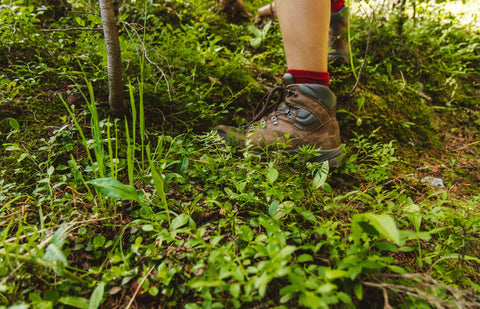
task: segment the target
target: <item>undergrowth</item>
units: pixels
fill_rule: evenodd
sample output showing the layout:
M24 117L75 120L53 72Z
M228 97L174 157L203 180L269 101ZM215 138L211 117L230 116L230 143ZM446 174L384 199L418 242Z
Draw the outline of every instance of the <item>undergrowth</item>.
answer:
M338 116L347 155L342 167L330 171L328 164L309 162L318 150L306 147L294 156L286 156L281 145L262 155L225 146L212 129L218 123L242 124L266 89L278 83L285 68L278 23L267 20L253 28L251 20L232 22L216 1L125 2L118 10L126 90L131 113L123 119L111 118L107 105L106 61L96 3L87 1L49 3L12 1L1 3L0 80L0 308L131 308L163 307L168 308L365 307L472 308L480 306L479 175L477 168L479 161L479 39L478 28L460 23L462 19L438 7L434 10L425 3L407 4L407 20L363 2L353 5L351 22L352 66L331 68L331 87L339 96ZM251 12L264 4L263 0L245 3Z

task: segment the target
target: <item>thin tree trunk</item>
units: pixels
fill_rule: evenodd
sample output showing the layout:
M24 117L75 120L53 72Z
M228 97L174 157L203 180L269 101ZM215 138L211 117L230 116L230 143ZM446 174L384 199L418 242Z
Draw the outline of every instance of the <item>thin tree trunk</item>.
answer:
M123 99L123 89L121 56L121 52L120 48L113 4L113 0L99 0L103 28L107 55L107 67L109 87L109 103L110 107L115 114L124 115L127 111L127 106Z

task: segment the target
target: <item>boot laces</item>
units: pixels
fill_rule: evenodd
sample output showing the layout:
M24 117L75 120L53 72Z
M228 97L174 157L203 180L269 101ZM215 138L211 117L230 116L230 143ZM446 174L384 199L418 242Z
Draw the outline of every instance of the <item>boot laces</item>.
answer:
M287 89L284 84L273 88L261 99L254 111L252 120L243 127L248 128L255 123L259 121L266 116L267 116L275 112L275 115L272 116L272 120L276 121L276 117L278 114L277 109L279 105L283 102L285 102L285 98L290 95L296 95L296 92Z

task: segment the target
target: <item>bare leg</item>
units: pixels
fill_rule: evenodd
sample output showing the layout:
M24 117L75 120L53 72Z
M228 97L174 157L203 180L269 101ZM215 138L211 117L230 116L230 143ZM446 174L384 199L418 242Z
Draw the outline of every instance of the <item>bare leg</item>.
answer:
M275 5L276 13L278 17L282 34L288 69L304 70L324 72L328 72L328 38L330 18L331 0L275 0Z

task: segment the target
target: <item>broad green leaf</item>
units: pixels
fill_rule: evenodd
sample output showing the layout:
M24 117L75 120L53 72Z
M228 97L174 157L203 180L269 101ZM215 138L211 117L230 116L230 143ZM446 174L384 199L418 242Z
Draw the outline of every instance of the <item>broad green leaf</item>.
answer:
M412 204L404 208L405 214L405 215L408 219L414 226L417 232L420 231L421 221L422 221L422 217L419 206L415 204Z
M274 183L277 179L279 175L279 171L272 167L269 167L266 172L267 181L270 183Z
M238 298L241 292L241 288L240 284L236 283L231 285L230 286L229 290L231 295L235 298Z
M247 183L248 182L245 181L241 182L237 182L236 181L235 186L238 192L243 193Z
M98 248L102 247L105 243L106 242L106 238L102 235L96 235L93 240L93 244L94 248Z
M253 279L253 283L254 285L258 290L259 295L263 297L265 294L267 285L271 280L270 276L265 272L264 272L259 276L255 276Z
M296 204L292 201L285 201L282 203L280 203L276 209L275 213L272 215L274 219L280 220L281 219L291 212L295 205Z
M256 27L253 25L249 25L248 30L253 34L258 37L262 36L261 35L261 30Z
M325 272L325 277L330 280L332 280L340 278L347 278L349 277L349 273L347 271L335 269L326 269Z
M131 200L139 202L139 196L135 188L131 185L126 185L113 178L99 178L86 182L89 184L91 184L96 188L104 195L108 197L127 200Z
M180 214L180 215L174 218L171 223L171 229L174 230L175 230L183 226L188 223L190 217L186 214Z
M219 236L214 236L210 238L210 244L213 246L215 246L226 236L222 235L217 235Z
M317 189L323 186L325 183L327 179L329 170L329 166L328 161L324 161L320 167L320 168L316 170L314 174L313 185L314 189Z
M302 255L298 256L297 261L299 263L309 262L313 261L313 259L312 255L308 254L300 254Z
M104 282L99 282L97 286L93 292L89 301L89 304L88 309L97 309L100 305L101 304L104 292L105 284Z
M246 242L250 242L253 239L254 235L253 231L251 230L249 226L245 225L241 225L238 230L238 232L240 239Z
M308 308L328 308L328 305L315 293L309 291L305 291L300 295L299 302L300 304Z
M81 297L69 296L64 296L66 297L61 297L59 300L59 302L65 305L71 306L76 308L85 309L89 309L89 300L85 298Z
M353 303L351 298L350 295L344 292L338 292L337 296L342 302L346 304L351 304L349 305L353 306Z
M59 298L60 296L58 291L53 289L47 289L43 294L43 299L47 301L56 302Z
M254 38L250 39L250 42L251 46L255 48L259 46L261 42L261 38L259 37Z
M360 283L356 283L354 286L354 293L356 297L360 300L364 299L363 298L363 285Z
M142 230L147 232L149 231L153 231L154 229L154 228L151 224L147 224L142 226Z
M3 149L6 151L22 151L23 153L23 149L18 146L19 145L13 144L3 144L3 146L7 146Z
M399 274L404 274L408 272L403 268L397 265L387 265L388 268L392 271Z
M272 215L272 217L277 213L278 207L280 204L281 203L277 200L275 200L270 204L269 209L269 213L271 217Z
M9 121L9 125L15 130L19 130L20 129L20 125L18 121L14 118L11 118L11 117L7 120Z
M159 291L158 287L154 286L153 286L149 288L148 293L152 296L157 296L159 292Z
M305 219L309 221L314 223L317 222L317 217L316 219L315 215L310 212L306 211L302 211L301 214Z
M360 239L360 234L362 229L369 234L381 236L393 242L398 245L402 245L402 241L400 237L400 233L397 227L394 219L390 215L384 214L379 215L370 213L366 213L362 214L358 214L353 216L352 221L352 234L356 243L358 243Z

